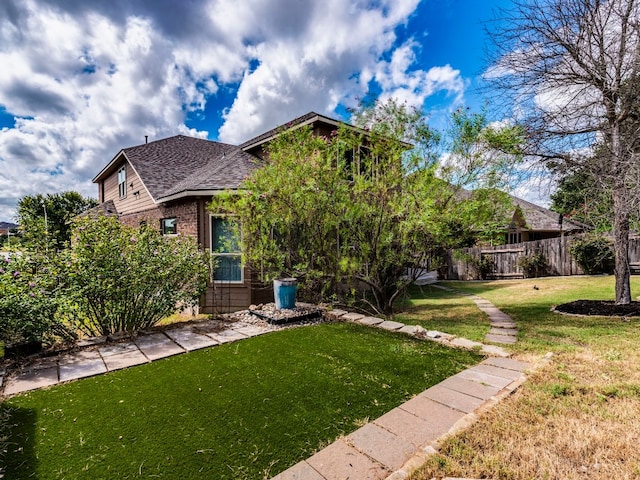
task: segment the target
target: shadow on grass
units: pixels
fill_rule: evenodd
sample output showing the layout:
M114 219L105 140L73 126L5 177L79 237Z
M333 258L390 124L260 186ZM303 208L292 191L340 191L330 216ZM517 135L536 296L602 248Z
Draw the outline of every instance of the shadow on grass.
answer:
M0 478L24 478L37 479L36 473L38 464L35 448L35 433L37 414L34 409L9 406L0 404Z

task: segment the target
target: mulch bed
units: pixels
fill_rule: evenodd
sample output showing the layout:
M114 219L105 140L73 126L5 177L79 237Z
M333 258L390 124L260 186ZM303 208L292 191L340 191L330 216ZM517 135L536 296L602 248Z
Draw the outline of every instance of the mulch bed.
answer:
M557 306L554 310L564 313L584 315L595 316L600 316L633 317L640 316L640 302L633 302L627 305L618 305L613 301L578 300L573 302L568 303Z

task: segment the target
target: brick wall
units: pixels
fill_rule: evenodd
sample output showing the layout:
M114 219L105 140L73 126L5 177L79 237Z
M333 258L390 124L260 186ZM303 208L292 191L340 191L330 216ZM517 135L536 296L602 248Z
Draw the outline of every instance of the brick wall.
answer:
M176 218L177 222L177 231L179 235L191 236L197 238L199 243L203 242L199 237L199 215L198 202L195 200L187 200L189 201L160 205L154 208L139 212L121 215L120 220L125 224L136 227L145 221L148 225L160 230L161 219L168 218Z

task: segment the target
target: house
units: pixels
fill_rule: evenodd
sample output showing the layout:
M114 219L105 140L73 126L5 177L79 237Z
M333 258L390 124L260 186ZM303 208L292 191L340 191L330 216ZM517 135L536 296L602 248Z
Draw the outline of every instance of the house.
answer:
M123 223L133 226L144 224L156 226L163 235L188 235L194 237L203 248L210 249L218 260L213 282L201 302L201 309L206 313L232 311L245 308L252 304L267 302L273 299L271 289L254 278L250 269L241 263L241 252L230 243L223 240L230 234L228 218L209 214L207 207L214 195L224 191L238 189L243 182L265 159L265 146L283 130L310 125L316 135L330 135L342 122L311 112L251 139L238 146L180 135L122 149L92 180L98 185L98 195L101 209L108 214L116 214Z
M515 207L514 213L505 233L505 244L511 244L560 237L564 235L580 233L586 229L586 226L564 218L557 213L514 196L511 196L511 200Z

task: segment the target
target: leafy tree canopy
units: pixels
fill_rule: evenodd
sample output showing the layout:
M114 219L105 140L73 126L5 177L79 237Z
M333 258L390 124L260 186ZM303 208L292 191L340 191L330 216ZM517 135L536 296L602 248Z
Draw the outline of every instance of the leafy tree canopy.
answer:
M66 191L61 193L28 195L19 200L16 217L23 235L24 242L35 247L51 247L58 250L65 248L70 242L70 223L73 218L84 211L97 205L97 200L90 198L86 198L74 191Z
M244 258L262 278L267 280L281 276L297 276L304 291L316 301L327 300L351 301L380 314L391 314L395 300L412 280L426 268L434 267L441 249L457 247L470 242L471 234L507 221L503 215L509 208L495 208L507 203L506 196L491 188L472 193L462 190L463 186L498 186L502 168L515 158L505 147L516 148L499 135L491 136L485 117L458 111L453 119L461 125L474 125L476 129L452 128L459 149L442 161L442 138L428 127L424 113L390 100L354 114L356 128L343 124L328 137L318 136L309 128L286 130L268 145L268 161L246 181L240 194L231 192L215 198L210 207L215 214L235 214L241 227ZM467 133L467 138L458 138L462 129Z

